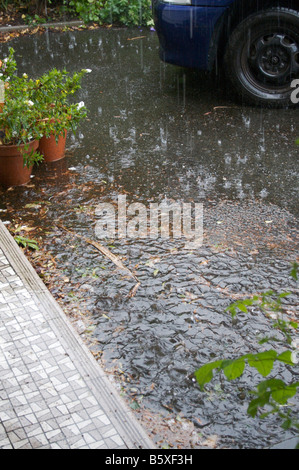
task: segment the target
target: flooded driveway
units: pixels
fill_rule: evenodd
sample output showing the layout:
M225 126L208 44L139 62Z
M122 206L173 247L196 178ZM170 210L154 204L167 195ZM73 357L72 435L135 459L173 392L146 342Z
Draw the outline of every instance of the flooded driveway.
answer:
M234 324L225 309L233 300L266 290L290 290L292 294L288 299L288 311L295 316L298 301L295 282L289 276L291 265L298 253L298 149L294 143L298 136L298 110L272 110L244 107L234 100L220 75L212 78L207 75L166 65L159 61L157 35L146 30L99 29L92 31L48 32L40 36L22 38L0 46L1 53L14 46L20 71L36 76L53 67L75 71L82 68L92 69L92 73L85 77L78 101L84 101L90 113L76 136L68 136L66 159L51 165L42 164L35 170L35 176L27 187L0 192L0 215L11 230L20 227L38 241L49 262L39 264L39 254L35 255L35 267L75 324L83 323L82 332L92 351L116 379L134 409L143 410L145 423L153 430L155 414L172 419L169 429L186 419L174 440L173 445L243 448L267 447L293 434L282 431L276 417L265 420L251 419L246 414L248 399L247 390L258 378L251 371L233 385L218 375L206 394L200 392L193 378L196 369L210 360L260 351L259 338L272 332L268 318L259 311L240 316ZM203 204L203 244L199 248L186 250L182 239L112 239L102 243L130 269L140 284L136 291L136 282L77 234L95 240L96 208L102 202L116 204L120 195L127 197L127 203L160 204L163 200ZM278 376L290 380L290 370L283 375L278 371ZM164 442L157 429L157 442Z

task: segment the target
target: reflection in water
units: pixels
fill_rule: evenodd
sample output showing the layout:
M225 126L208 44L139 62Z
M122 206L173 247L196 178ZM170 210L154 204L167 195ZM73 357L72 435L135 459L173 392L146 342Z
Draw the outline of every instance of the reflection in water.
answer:
M63 294L65 302L74 297L79 298L81 311L92 315L95 336L107 367L122 370L147 406L160 411L166 406L191 418L200 419L206 426L201 429L202 436L219 435L219 445L231 447L264 446L277 439L281 432L274 419L266 424L257 420L248 420L243 392L252 377L247 376L235 387L228 383L218 383L215 392L212 387L208 396L200 394L192 378L192 372L200 365L214 357L234 355L258 349L257 335L269 334L269 320L258 312L233 326L224 309L235 297L266 289L295 289L289 278L289 265L296 251L296 217L298 213L297 185L298 181L297 150L294 143L298 135L296 110L262 110L239 106L227 96L219 79L165 65L159 61L157 36L147 31L99 29L95 31L60 33L50 31L41 36L26 38L1 46L1 54L13 45L21 71L37 76L52 67L65 68L71 72L83 68L92 69L76 99L85 103L90 112L76 136L68 136L68 157L55 165L42 165L35 170L35 177L28 187L1 193L0 208L16 214L23 223L41 228L44 244L69 282L65 284L58 278L51 287L54 295ZM204 202L204 246L192 252L185 251L180 240L109 240L109 246L137 276L142 284L133 297L128 297L133 281L88 247L62 232L57 226L59 222L76 232L94 239L95 209L100 202L115 202L120 194L128 195L128 202L159 203L165 199L181 202ZM25 205L37 200L41 209L26 209ZM289 298L291 312L295 307L297 298L293 295Z

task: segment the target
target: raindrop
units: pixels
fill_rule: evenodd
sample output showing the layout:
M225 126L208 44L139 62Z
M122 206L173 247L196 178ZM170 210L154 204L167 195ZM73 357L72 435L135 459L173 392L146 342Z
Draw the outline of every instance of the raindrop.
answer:
M162 148L166 149L167 147L167 131L166 131L162 128L160 128L160 134L161 144Z
M231 164L232 159L231 155L227 154L226 153L224 157L225 159L225 163L227 164Z
M244 124L247 129L251 128L250 127L251 120L250 117L247 117L243 115L242 117Z
M266 190L265 188L260 191L260 196L261 198L265 198L267 197L269 193L268 194L267 188Z

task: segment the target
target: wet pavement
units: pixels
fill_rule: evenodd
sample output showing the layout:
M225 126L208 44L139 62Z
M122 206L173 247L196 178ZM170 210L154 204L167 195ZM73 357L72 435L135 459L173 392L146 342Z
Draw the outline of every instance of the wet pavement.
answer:
M269 319L257 310L250 316L242 315L234 325L224 309L235 299L270 289L292 291L287 307L290 314L296 317L298 300L295 282L289 276L291 263L298 257L298 151L295 144L298 134L298 111L257 109L243 106L234 100L220 75L212 78L207 75L166 65L159 61L157 35L146 30L100 29L92 31L47 32L42 35L13 41L0 47L1 54L13 45L20 71L37 76L50 67L66 68L71 72L85 67L91 69L77 98L84 101L89 111L88 120L82 124L77 135L68 137L68 151L65 159L53 165L43 164L35 170L35 176L27 187L0 192L0 215L12 231L18 226L38 240L44 253L49 253L49 265L43 266L36 254L35 267L98 358L117 379L132 408L155 414L178 421L184 417L189 421L187 444L194 447L268 447L293 436L292 432L283 432L274 416L268 420L249 419L246 414L248 385L257 378L248 373L236 386L218 377L207 394L200 393L192 377L194 370L208 361L259 350L258 339L271 331ZM106 245L137 276L140 286L134 291L135 281L120 270L85 241L74 236L71 232L95 239L96 207L101 202L117 203L118 195L126 195L128 204L138 202L147 206L167 200L179 202L204 203L204 244L195 250L185 250L183 240L117 239L109 240ZM183 426L173 440L175 446L184 432ZM154 420L142 418L153 432ZM156 441L163 440L156 428ZM61 224L71 231L63 231Z
M140 426L103 371L69 323L64 313L59 307L9 233L0 221L0 347L1 351L0 358L1 385L0 392L0 449L136 449L155 448L146 433Z

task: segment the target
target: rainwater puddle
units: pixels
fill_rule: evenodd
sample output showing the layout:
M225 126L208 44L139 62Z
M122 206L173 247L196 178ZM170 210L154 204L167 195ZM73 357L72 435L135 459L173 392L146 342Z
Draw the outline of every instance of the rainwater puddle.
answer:
M53 294L65 308L74 322L89 320L89 328L84 333L92 350L113 374L131 403L164 416L184 416L195 426L189 446L200 447L212 437L215 447L242 448L267 447L291 435L282 431L275 417L265 420L252 419L247 417L248 389L259 378L249 370L240 381L231 384L218 375L206 393L201 393L193 379L194 370L209 361L259 351L258 339L272 332L269 319L258 311L240 316L234 324L225 309L232 301L269 289L293 292L288 299L288 311L295 315L298 301L296 286L289 276L290 268L298 253L298 151L294 143L299 134L297 110L263 110L240 106L227 92L220 77L211 78L206 75L162 64L158 57L158 42L154 33L144 30L100 29L92 31L58 33L51 32L1 45L1 53L14 46L21 72L37 76L52 67L63 68L73 71L83 68L91 69L77 98L85 102L90 114L76 136L68 136L68 151L65 159L52 165L41 164L29 186L0 192L1 219L10 222L9 227L24 226L50 256L53 264L38 267ZM119 268L81 236L95 241L96 207L103 202L117 205L119 195L126 195L128 205L137 202L148 208L150 203L160 203L165 199L181 203L202 203L204 212L203 245L196 249L185 249L184 241L179 239L111 239L103 243L135 275L136 280ZM278 369L275 377L291 380L291 369L283 373Z

